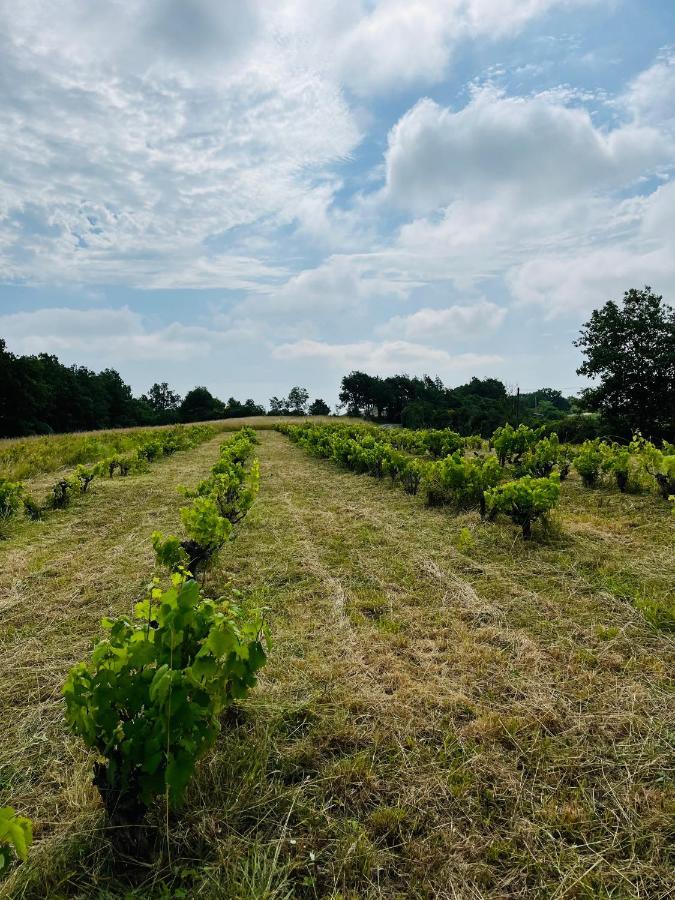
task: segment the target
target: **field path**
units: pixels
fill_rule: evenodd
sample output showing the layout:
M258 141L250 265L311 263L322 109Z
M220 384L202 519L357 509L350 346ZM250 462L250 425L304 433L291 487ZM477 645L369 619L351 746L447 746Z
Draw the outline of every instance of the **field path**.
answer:
M670 754L667 726L674 713L668 681L675 660L671 638L650 628L634 605L611 589L618 572L661 592L672 577L671 537L651 498L608 499L592 509L574 486L566 487L561 538L525 546L508 524L483 525L475 515L428 509L396 488L308 456L281 434L267 431L260 433L261 491L258 501L211 576L211 589L240 588L246 603L267 608L275 644L258 690L226 727L216 749L201 768L179 830L174 828L172 859L135 873L116 862L99 830L100 814L82 747L64 733L59 690L68 667L87 651L102 615L129 610L152 570L149 533L177 528L177 484L192 484L208 470L222 437L156 466L147 476L97 485L96 499L4 547L0 580L3 728L0 772L9 797L43 826L28 896L40 896L57 883L64 895L93 896L104 887L115 897L136 884L141 897L153 896L145 879L188 888L190 895L209 897L322 897L557 898L603 896L666 898L673 886L667 859ZM49 867L58 846L62 857Z

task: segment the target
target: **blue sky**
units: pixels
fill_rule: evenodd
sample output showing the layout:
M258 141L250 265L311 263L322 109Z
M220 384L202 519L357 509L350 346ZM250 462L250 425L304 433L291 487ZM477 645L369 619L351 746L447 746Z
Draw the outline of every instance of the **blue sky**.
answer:
M0 1L0 333L15 353L48 352L96 368L114 365L138 392L163 379L182 392L201 382L220 396L266 400L297 383L335 403L340 376L356 367L374 373L436 373L452 386L476 376L494 376L522 389L553 385L570 394L581 386L573 340L592 308L646 282L672 302L675 292L675 4L670 0L135 0Z

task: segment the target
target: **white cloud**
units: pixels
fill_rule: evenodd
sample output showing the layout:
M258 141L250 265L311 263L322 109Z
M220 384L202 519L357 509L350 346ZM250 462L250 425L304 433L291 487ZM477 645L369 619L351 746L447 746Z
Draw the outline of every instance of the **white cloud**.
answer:
M47 352L63 356L67 359L94 359L98 365L143 359L154 361L203 357L216 347L240 341L242 335L200 326L192 326L175 323L154 329L148 326L144 317L125 306L121 308L78 309L72 308L44 308L29 312L0 315L0 331L12 352L24 354Z
M421 100L399 120L390 133L386 159L386 194L395 204L420 212L434 210L462 198L484 198L498 194L513 198L522 206L539 205L562 200L583 192L593 193L629 183L672 157L673 145L655 128L630 124L605 132L595 127L587 109L567 106L554 96L508 97L490 87L476 91L468 104L456 113L428 99Z
M490 302L482 300L472 305L456 305L442 309L422 308L407 316L395 316L378 328L378 334L384 337L400 337L409 341L421 341L456 340L465 337L475 337L493 332L500 327L506 317L506 309Z
M636 121L657 126L662 128L666 123L675 124L675 52L670 51L662 54L656 62L633 79L625 93L619 100L619 105L624 106Z
M385 341L381 342L365 341L342 344L332 344L324 341L303 340L281 345L273 350L272 355L275 359L287 361L310 360L319 361L342 371L355 368L384 375L388 375L403 371L418 374L431 372L448 373L458 371L475 373L490 370L503 361L499 355L466 353L453 355L448 352L417 343L405 341Z
M446 72L456 45L479 37L486 41L494 41L519 32L530 22L554 8L589 5L597 0L380 0L371 4L363 2L353 24L336 40L336 61L339 76L353 90L362 95L402 89L414 84L429 84L439 81Z
M662 186L639 205L639 217L636 226L620 240L614 240L597 246L535 256L509 272L507 282L514 298L521 303L540 307L550 316L587 313L608 299L618 299L626 289L649 284L658 292L672 296L675 292L675 181Z
M262 27L256 15L238 36L239 4L191 0L189 8L175 2L118 2L92 17L90 4L73 0L58 6L27 0L23 5L0 5L0 75L5 86L0 115L0 146L4 177L0 184L0 261L4 279L50 282L122 283L141 287L194 285L251 289L259 278L280 277L279 265L271 258L247 259L244 228L263 236L308 215L307 198L315 191L314 220L320 215L316 205L328 206L338 185L329 168L350 154L361 136L337 82L304 64L278 40L271 22ZM162 47L149 46L142 35L149 27ZM222 38L218 28L230 18L235 23ZM202 70L204 57L211 58L216 69ZM172 48L178 37L189 58ZM180 26L189 11L189 25Z

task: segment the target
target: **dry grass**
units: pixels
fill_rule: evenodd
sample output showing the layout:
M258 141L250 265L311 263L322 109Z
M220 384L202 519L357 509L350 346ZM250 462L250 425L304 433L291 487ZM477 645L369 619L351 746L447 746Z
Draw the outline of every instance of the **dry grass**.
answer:
M673 598L673 529L668 509L655 498L583 491L576 483L565 483L558 526L528 546L508 524L483 524L476 515L425 509L417 499L307 456L277 433L261 434L262 495L234 543L222 553L213 587L232 578L252 605L268 606L276 644L256 694L228 718L216 749L201 766L185 809L171 824L168 840L160 809L156 810L157 850L151 860L131 861L115 857L104 829L84 750L64 732L59 689L68 667L86 651L102 614L128 610L152 570L148 534L155 527L170 529L177 520L175 484L197 481L214 459L218 440L155 466L149 475L98 485L96 495L43 526L27 526L1 549L2 681L1 796L35 819L37 840L31 859L5 883L5 896L284 898L288 897L539 898L663 898L672 896L673 746L673 640L647 623L639 603Z

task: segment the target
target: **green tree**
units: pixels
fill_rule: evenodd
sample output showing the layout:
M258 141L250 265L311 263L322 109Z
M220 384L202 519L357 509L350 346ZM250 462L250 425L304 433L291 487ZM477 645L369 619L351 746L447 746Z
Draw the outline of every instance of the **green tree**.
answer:
M631 289L625 292L621 305L609 300L601 309L593 311L590 319L583 327L575 346L581 348L585 360L576 373L598 379L599 384L583 392L586 408L600 412L617 436L628 437L636 430L653 439L672 438L675 427L675 311L647 286L643 290Z
M187 393L179 409L179 417L182 422L206 421L224 417L225 407L222 401L214 397L206 387L198 386Z
M309 415L321 415L325 416L330 414L330 408L326 402L323 399L317 398L312 403L309 408Z
M288 406L292 414L297 415L304 415L306 410L307 405L309 398L309 394L307 390L298 386L294 386L289 392L287 400Z
M170 389L166 381L161 383L154 383L146 395L142 395L141 399L149 404L155 412L159 414L175 410L181 405L181 397L176 393Z

